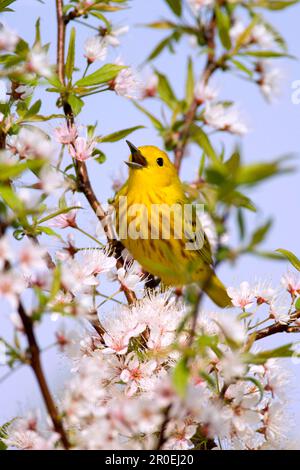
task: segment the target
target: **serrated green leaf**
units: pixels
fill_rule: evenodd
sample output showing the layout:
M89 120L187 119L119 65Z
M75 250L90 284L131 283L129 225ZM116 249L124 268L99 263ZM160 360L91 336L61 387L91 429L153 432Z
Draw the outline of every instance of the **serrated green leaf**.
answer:
M106 64L95 72L77 81L75 85L79 87L82 87L98 85L105 83L114 79L122 69L127 68L124 66L113 64Z
M277 249L276 252L278 252L284 256L299 272L300 270L300 261L297 257L297 256L292 253L291 251L284 249Z
M75 58L75 47L76 31L74 27L73 27L70 34L69 46L68 51L66 63L65 67L65 71L66 77L70 80L72 77L73 72L74 68Z

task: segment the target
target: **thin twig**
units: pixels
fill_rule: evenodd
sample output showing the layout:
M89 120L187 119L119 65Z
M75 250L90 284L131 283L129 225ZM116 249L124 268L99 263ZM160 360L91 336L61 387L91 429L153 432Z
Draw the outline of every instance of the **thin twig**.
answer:
M159 433L158 440L156 448L156 450L161 450L167 439L165 431L166 431L166 428L170 419L170 415L171 405L168 405L165 409L162 424Z
M297 311L291 315L292 319L286 324L284 324L277 322L265 328L263 328L253 333L255 337L255 341L259 340L277 333L285 332L288 333L292 333L297 332L292 324L296 319L300 318L300 311Z
M85 196L101 224L105 232L108 241L113 249L114 255L117 260L117 268L123 267L123 262L120 255L123 247L119 242L116 242L112 228L107 222L107 214L98 200L92 187L85 162L75 160L78 185L78 190L82 192ZM59 79L63 84L65 79L64 72L65 40L65 26L68 22L63 14L63 0L56 0L57 12L57 58ZM64 99L63 106L64 112L68 125L74 125L74 114L72 108L68 102ZM128 304L133 304L136 300L136 296L134 292L123 285L122 289L126 297Z
M46 380L43 370L40 358L40 350L35 337L32 319L27 314L21 302L19 302L18 311L28 341L30 358L30 365L38 383L48 412L53 424L54 429L60 436L64 448L69 450L70 444L66 432L63 426L61 418L59 415Z

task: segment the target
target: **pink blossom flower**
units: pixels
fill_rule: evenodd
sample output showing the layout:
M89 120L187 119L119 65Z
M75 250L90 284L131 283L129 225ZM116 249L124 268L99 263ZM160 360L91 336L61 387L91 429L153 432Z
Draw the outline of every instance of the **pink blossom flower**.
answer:
M69 151L71 156L75 159L81 161L85 161L91 157L96 145L96 142L92 140L88 141L86 138L82 137L77 137L77 138L74 143L69 146Z
M195 447L193 443L192 443L191 439L196 432L198 426L194 424L187 425L186 423L175 423L170 421L168 425L168 429L171 434L164 446L164 449L171 450L189 450Z
M146 362L140 363L134 352L129 354L126 358L124 368L120 376L120 378L123 382L127 384L125 392L129 397L135 394L139 388L143 389L147 389L151 377L157 366L156 360L151 360Z
M136 72L130 67L126 67L120 71L115 79L111 83L111 87L119 96L123 96L130 99L136 99L141 97L141 83L137 76ZM119 65L123 65L123 62L119 59L115 62Z
M97 60L105 60L107 53L107 45L105 41L106 40L104 40L98 36L94 36L87 39L84 45L85 54L84 55L87 59L88 63L92 63L96 61Z
M109 250L89 249L82 252L82 263L86 272L88 272L91 274L98 274L108 272L115 268L116 264L116 259L112 256L110 256Z
M78 130L75 124L71 125L63 124L58 127L54 129L55 139L56 137L57 142L68 145L74 142L76 139L78 135Z
M28 273L35 269L42 270L46 268L45 256L46 254L46 249L32 242L27 242L21 249L18 255L18 260L21 268L23 272Z
M50 77L52 73L49 62L49 59L45 51L43 50L39 47L36 47L29 53L26 66L28 72L33 72L41 76L48 77Z
M23 292L26 287L25 283L22 277L17 273L13 271L7 271L0 274L0 297L6 298L10 302L13 307L16 307L18 303L18 299L19 295Z
M68 212L57 215L57 216L50 220L49 225L50 226L59 228L63 229L68 227L72 227L76 228L77 226L76 219L77 213L77 209L73 209Z
M4 50L9 52L13 52L19 40L19 38L17 34L12 30L6 26L2 24L0 26L0 50Z
M239 307L243 309L249 308L253 305L254 301L254 292L247 281L241 283L239 288L229 287L227 288L227 292L229 296L232 300L232 304L237 307Z
M293 296L298 295L300 294L300 275L294 272L287 272L287 273L283 275L281 279L281 283L286 290Z
M139 335L146 329L146 325L137 315L135 311L123 308L125 309L116 310L109 313L104 313L100 312L99 317L100 322L106 332L103 336L107 348L103 351L105 354L110 353L126 354L130 339Z
M117 271L117 277L122 286L132 290L136 288L137 286L141 281L141 272L140 267L137 263L133 262L128 265L124 268L124 267L119 268Z

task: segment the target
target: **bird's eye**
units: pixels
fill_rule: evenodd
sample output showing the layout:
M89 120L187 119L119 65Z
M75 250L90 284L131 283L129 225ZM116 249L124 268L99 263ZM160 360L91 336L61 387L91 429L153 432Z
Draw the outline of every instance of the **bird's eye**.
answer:
M158 157L156 161L158 165L162 167L164 163L163 158L160 157L159 159Z

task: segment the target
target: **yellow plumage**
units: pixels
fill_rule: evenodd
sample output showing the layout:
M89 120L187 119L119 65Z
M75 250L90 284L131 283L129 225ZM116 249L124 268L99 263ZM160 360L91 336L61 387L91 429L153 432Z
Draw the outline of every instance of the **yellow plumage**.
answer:
M116 196L115 202L117 230L123 244L140 264L150 273L160 278L165 285L181 286L194 282L198 282L215 303L223 307L230 305L230 300L223 285L213 271L210 245L203 231L195 232L195 225L199 222L195 213L190 216L184 215L183 207L188 203L181 183L174 166L170 161L166 153L153 146L145 146L137 148L128 142L131 152L131 161L127 162L129 168L129 178ZM201 242L199 249L187 249L188 244L195 241L195 234ZM156 212L152 206L157 206Z

